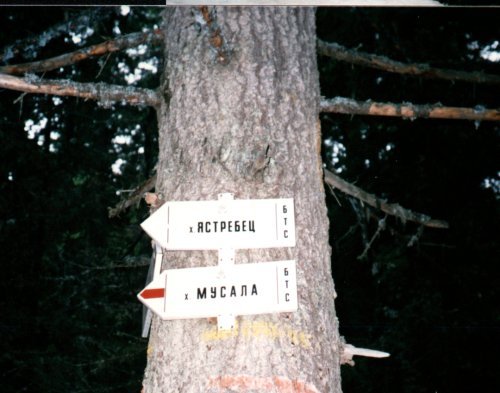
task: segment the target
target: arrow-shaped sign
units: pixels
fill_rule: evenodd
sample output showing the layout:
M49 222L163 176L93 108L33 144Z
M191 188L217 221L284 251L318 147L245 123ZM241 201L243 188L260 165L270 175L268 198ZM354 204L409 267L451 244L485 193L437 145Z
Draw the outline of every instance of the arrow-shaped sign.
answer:
M297 293L295 260L284 261L193 268L165 270L158 276L142 291L138 295L139 300L163 319L178 319L212 317L224 315L243 315L282 312L292 312L297 310Z
M164 248L168 250L212 250L226 248L240 249L247 248L295 247L295 228L293 199L270 199L236 200L224 198L219 200L205 201L179 201L167 202L146 220L141 225L144 230Z

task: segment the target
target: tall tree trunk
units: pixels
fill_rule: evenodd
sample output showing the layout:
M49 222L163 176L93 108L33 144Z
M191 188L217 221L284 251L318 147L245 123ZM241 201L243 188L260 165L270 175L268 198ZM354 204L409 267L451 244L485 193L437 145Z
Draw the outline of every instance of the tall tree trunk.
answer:
M152 326L144 384L144 392L340 392L339 334L334 307L334 289L331 274L327 216L320 155L319 86L316 58L315 12L313 8L215 8L210 16L205 9L184 8L166 9L164 18L165 48L165 76L162 90L164 101L159 112L159 156L157 188L167 200L214 200L222 192L233 192L235 199L276 198L294 198L297 242L295 248L237 250L235 263L251 263L293 259L297 261L298 311L294 313L271 314L237 317L238 327L232 332L218 332L215 324L206 319L163 321L155 318ZM211 250L164 253L163 269L217 265L217 253Z

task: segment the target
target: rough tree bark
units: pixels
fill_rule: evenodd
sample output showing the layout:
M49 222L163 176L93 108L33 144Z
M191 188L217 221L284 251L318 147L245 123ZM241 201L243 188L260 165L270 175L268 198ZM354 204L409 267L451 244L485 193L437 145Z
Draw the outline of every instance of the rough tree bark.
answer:
M297 243L295 248L254 250L236 250L236 263L244 263L296 259L299 308L298 312L237 317L238 327L231 333L218 332L211 320L153 321L148 352L148 362L143 383L145 392L340 392L340 365L338 324L334 308L334 288L331 276L328 224L320 154L319 87L316 54L315 14L313 8L217 8L209 25L201 10L186 8L166 9L164 18L165 76L161 89L163 103L158 113L159 129L159 158L156 189L168 200L214 200L220 192L231 192L238 199L294 197ZM217 253L211 251L165 252L162 269L217 265ZM228 58L220 62L220 42L229 44Z

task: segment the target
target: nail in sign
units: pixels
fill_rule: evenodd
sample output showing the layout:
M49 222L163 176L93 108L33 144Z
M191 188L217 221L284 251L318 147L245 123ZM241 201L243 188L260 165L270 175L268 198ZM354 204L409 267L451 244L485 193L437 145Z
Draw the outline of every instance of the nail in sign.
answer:
M295 247L295 227L293 198L263 199L239 200L224 199L209 201L181 201L167 202L151 216L141 224L142 228L165 249L174 250L211 250L225 248L241 249L256 248L289 247Z

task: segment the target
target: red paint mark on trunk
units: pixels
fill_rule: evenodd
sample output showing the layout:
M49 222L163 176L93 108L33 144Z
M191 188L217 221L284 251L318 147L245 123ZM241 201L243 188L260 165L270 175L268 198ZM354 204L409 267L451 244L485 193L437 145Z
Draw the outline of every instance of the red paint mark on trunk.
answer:
M163 288L157 288L153 289L146 289L141 292L140 295L143 299L158 298L163 298L165 295L165 289Z
M288 378L279 376L265 377L258 377L246 375L241 375L229 376L225 376L211 377L207 384L207 388L218 389L219 392L223 392L227 389L237 390L243 392L250 390L265 390L270 392L289 393L320 393L313 385L297 380L292 380Z

